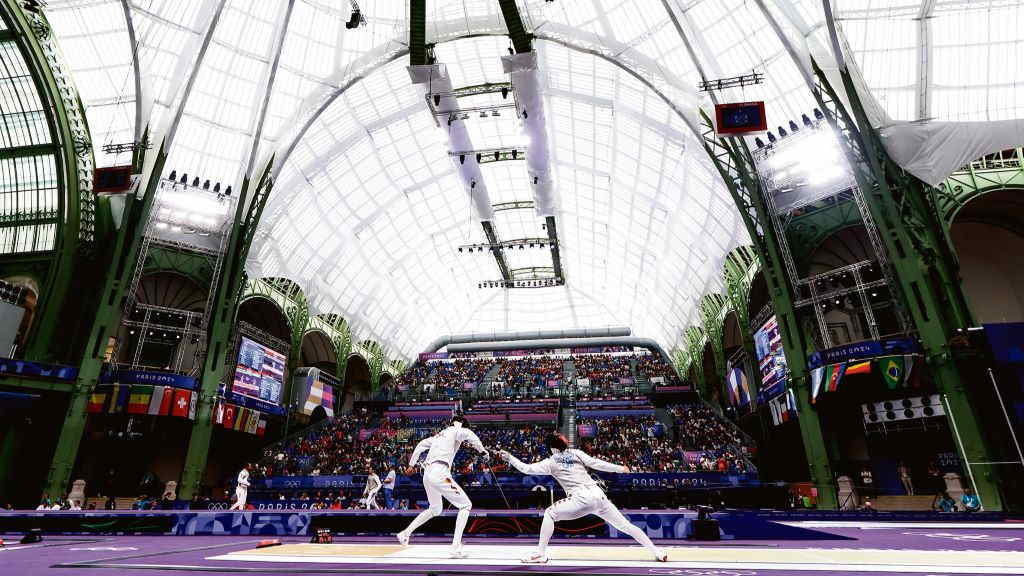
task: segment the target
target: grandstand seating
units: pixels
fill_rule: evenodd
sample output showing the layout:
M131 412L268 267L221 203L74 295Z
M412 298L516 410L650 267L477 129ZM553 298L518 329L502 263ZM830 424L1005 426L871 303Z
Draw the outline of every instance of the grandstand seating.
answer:
M547 389L548 382L562 379L566 356L528 356L515 358L438 360L414 366L402 376L404 388L422 391L425 383L433 382L443 394L427 401L422 395L393 403L377 414L364 411L339 417L268 450L256 472L271 475L361 474L371 467L381 473L391 464L403 464L416 441L446 424L454 413L462 409L485 445L493 449L507 449L527 460L543 457L543 435L557 427L564 398L530 394L475 397L462 388L465 382L478 382L488 374L508 387L505 391ZM611 354L577 354L569 358L579 377L591 378L592 392L575 400L577 445L598 457L627 464L640 472L719 471L750 471L741 434L702 403L672 405L659 413L647 395L623 394L620 380L630 380L635 361L639 376L666 376L664 361L651 355ZM455 463L457 473L487 475L485 464L466 449ZM502 469L502 463L492 462L496 470ZM447 394L458 390L457 398Z
M514 401L496 401L484 400L476 402L466 413L467 418L472 422L528 421L539 422L553 422L557 420L559 405L559 400L555 398L546 398L545 399Z

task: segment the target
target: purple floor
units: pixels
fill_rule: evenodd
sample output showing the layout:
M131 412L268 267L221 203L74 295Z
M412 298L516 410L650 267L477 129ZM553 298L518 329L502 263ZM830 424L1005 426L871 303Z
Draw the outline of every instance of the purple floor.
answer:
M662 569L623 566L606 568L550 566L469 566L305 563L300 564L278 563L267 565L241 561L207 560L208 557L254 548L260 538L228 536L121 536L99 537L46 536L41 544L21 545L8 537L6 548L0 548L0 573L15 575L57 574L69 576L81 575L154 576L181 571L197 571L207 574L265 574L269 575L322 573L344 574L363 573L388 574L490 574L499 573L574 574L696 576L780 576L784 574L799 574L803 576L836 576L840 572L718 569L673 568L670 562ZM889 549L978 551L1024 551L1024 528L908 528L893 526L879 529L849 527L817 529L852 538L848 540L794 541L726 541L711 543L680 541L663 541L658 544L682 547L768 548ZM624 546L628 542L587 539L556 541L553 546L593 545ZM488 539L467 540L470 545L500 546L504 543L529 544L533 539ZM353 537L335 540L339 542L393 542L389 539ZM870 574L884 576L906 575L900 572L846 572L841 574ZM444 538L417 538L414 543L444 543ZM281 538L284 543L306 542L307 538ZM952 574L938 571L932 574Z

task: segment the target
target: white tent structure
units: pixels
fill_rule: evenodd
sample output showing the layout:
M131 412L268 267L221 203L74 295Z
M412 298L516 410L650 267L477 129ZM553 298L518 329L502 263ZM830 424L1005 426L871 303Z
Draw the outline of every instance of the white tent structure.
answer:
M305 290L314 311L344 314L361 338L377 339L396 355L411 357L438 334L477 331L560 329L624 325L669 347L679 342L681 329L696 320L700 295L721 289L721 264L728 250L749 241L732 200L696 138L696 109L711 104L695 89L699 80L763 71L765 85L719 92L720 100L766 99L770 126L784 125L815 108L807 83L811 54L827 69L847 63L857 69L880 129L886 130L902 121L991 121L1024 119L1024 3L1009 0L834 0L840 58L827 31L823 2L813 0L518 0L519 11L534 41L535 61L506 74L509 39L497 0L428 0L427 42L433 44L439 77L415 84L408 68L408 2L397 0L359 0L364 25L349 30L350 2L313 0L50 0L46 11L86 104L99 166L127 163L127 158L105 154L102 144L134 140L145 124L170 137L169 168L236 187L273 158L275 185L247 264L252 275L291 278ZM502 239L546 237L544 215L556 219L564 285L508 290L479 287L484 281L501 279L493 255L458 251L459 246L489 242L479 221L487 221ZM525 117L510 108L456 119L454 128L433 113L427 95L446 85L453 88L509 81L537 115ZM527 160L464 164L449 153L470 144L475 150L520 146L537 152ZM509 269L526 270L551 266L550 250L527 247L504 250ZM494 210L496 204L535 202L532 209ZM1024 142L1019 123L1009 123L1009 140Z

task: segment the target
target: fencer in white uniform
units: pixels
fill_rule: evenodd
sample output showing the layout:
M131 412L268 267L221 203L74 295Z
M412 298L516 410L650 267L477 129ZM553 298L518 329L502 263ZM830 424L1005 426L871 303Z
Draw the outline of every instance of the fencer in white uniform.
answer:
M565 491L567 496L546 509L541 527L538 549L521 560L525 563L544 563L548 561L546 550L557 521L576 519L591 514L596 515L619 531L629 535L651 552L657 561L667 562L667 554L655 546L642 529L630 523L608 498L597 482L587 473L588 468L600 471L618 473L629 473L629 468L592 457L582 451L568 448L568 442L562 434L553 433L546 436L545 443L552 453L547 459L531 464L524 463L506 451L500 451L499 456L522 473L528 475L546 475L554 477Z
M246 464L240 471L237 477L236 492L236 501L228 510L240 510L244 511L246 507L247 493L249 485L249 464Z
M366 480L366 484L364 490L365 505L367 509L381 509L376 498L378 493L381 488L381 481L379 477L374 471L370 470Z
M427 454L424 460L423 483L430 506L421 512L406 529L395 535L402 546L407 545L412 534L422 525L442 512L443 500L447 500L459 510L456 519L455 529L450 556L454 558L462 558L467 557L462 548L462 537L472 506L470 499L452 476L451 467L457 453L464 442L489 459L489 454L475 433L466 427L467 421L463 415L456 415L452 420L451 425L433 436L421 440L414 450L409 462L410 467L416 466L423 452Z

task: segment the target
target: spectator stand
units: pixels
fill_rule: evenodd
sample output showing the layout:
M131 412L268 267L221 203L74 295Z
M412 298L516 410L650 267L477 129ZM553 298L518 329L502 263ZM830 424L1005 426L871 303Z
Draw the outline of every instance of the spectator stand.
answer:
M757 470L750 459L753 445L750 437L745 434L733 423L724 418L702 401L666 406L667 410L673 415L676 441L687 453L688 460L692 462L697 461L697 470L712 470L721 468L723 459L728 469L745 472ZM710 467L709 461L713 461L715 468Z
M575 376L574 381L577 396L613 396L634 395L638 392L637 385L634 379L633 364L634 355L630 353L614 353L610 354L574 354L571 359Z

